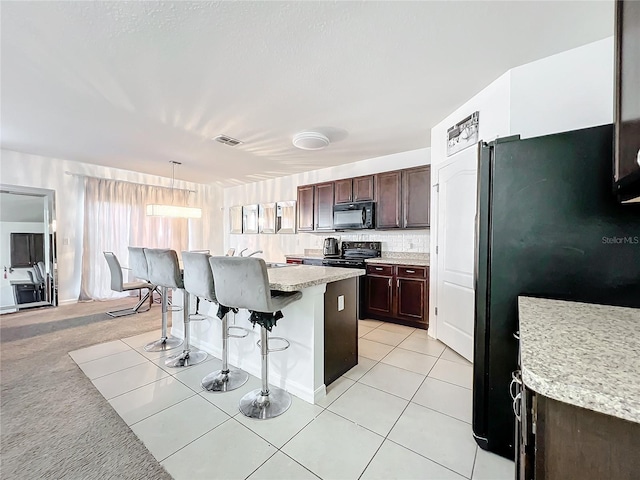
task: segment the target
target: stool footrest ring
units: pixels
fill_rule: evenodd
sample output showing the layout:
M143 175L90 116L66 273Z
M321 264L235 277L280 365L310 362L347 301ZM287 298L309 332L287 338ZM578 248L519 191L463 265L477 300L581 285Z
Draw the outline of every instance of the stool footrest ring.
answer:
M167 311L170 312L182 311L184 307L180 306L168 305L167 307Z
M229 326L227 330L230 333L231 329L236 329L240 330L244 332L244 334L245 335L228 333L228 337L235 338L244 338L248 336L249 332L249 330L243 327L237 326Z
M202 321L207 319L207 316L204 315L199 313L189 314L189 320L192 321Z
M269 337L269 341L274 340L283 341L286 345L283 347L270 348L269 347L268 352L274 352L283 351L289 348L290 346L290 342L284 338L282 337ZM261 347L261 342L259 339L257 342L258 347Z

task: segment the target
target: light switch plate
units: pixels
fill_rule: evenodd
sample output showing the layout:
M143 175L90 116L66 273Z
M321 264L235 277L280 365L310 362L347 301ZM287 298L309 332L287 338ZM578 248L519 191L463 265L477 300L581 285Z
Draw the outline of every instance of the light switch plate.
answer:
M344 295L340 295L339 297L338 295L338 311L340 311L344 310Z

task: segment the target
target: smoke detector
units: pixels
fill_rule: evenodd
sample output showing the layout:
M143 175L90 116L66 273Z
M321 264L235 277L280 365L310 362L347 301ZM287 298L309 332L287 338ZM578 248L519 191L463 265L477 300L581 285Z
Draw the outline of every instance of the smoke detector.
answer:
M214 140L220 143L233 147L243 143L242 141L238 140L227 135L222 134L215 137Z
M308 131L297 133L293 138L293 145L298 148L305 150L320 150L325 148L331 143L328 137L318 132Z

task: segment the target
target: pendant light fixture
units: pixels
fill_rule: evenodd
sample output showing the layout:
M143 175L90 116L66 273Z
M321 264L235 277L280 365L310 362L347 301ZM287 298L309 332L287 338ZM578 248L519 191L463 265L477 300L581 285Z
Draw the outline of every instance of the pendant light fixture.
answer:
M202 212L200 208L184 206L173 205L173 194L175 178L175 165L180 165L183 163L176 161L169 161L172 165L171 198L171 205L161 204L148 204L146 207L146 212L147 216L157 216L179 218L201 218Z

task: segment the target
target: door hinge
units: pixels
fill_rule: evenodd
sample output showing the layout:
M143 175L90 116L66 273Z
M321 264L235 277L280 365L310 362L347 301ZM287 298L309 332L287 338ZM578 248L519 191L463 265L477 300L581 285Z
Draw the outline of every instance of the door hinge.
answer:
M435 315L438 315L438 307L435 307Z
M438 254L439 249L437 245L436 248L436 254Z
M434 185L436 188L436 192L439 193L439 183Z

